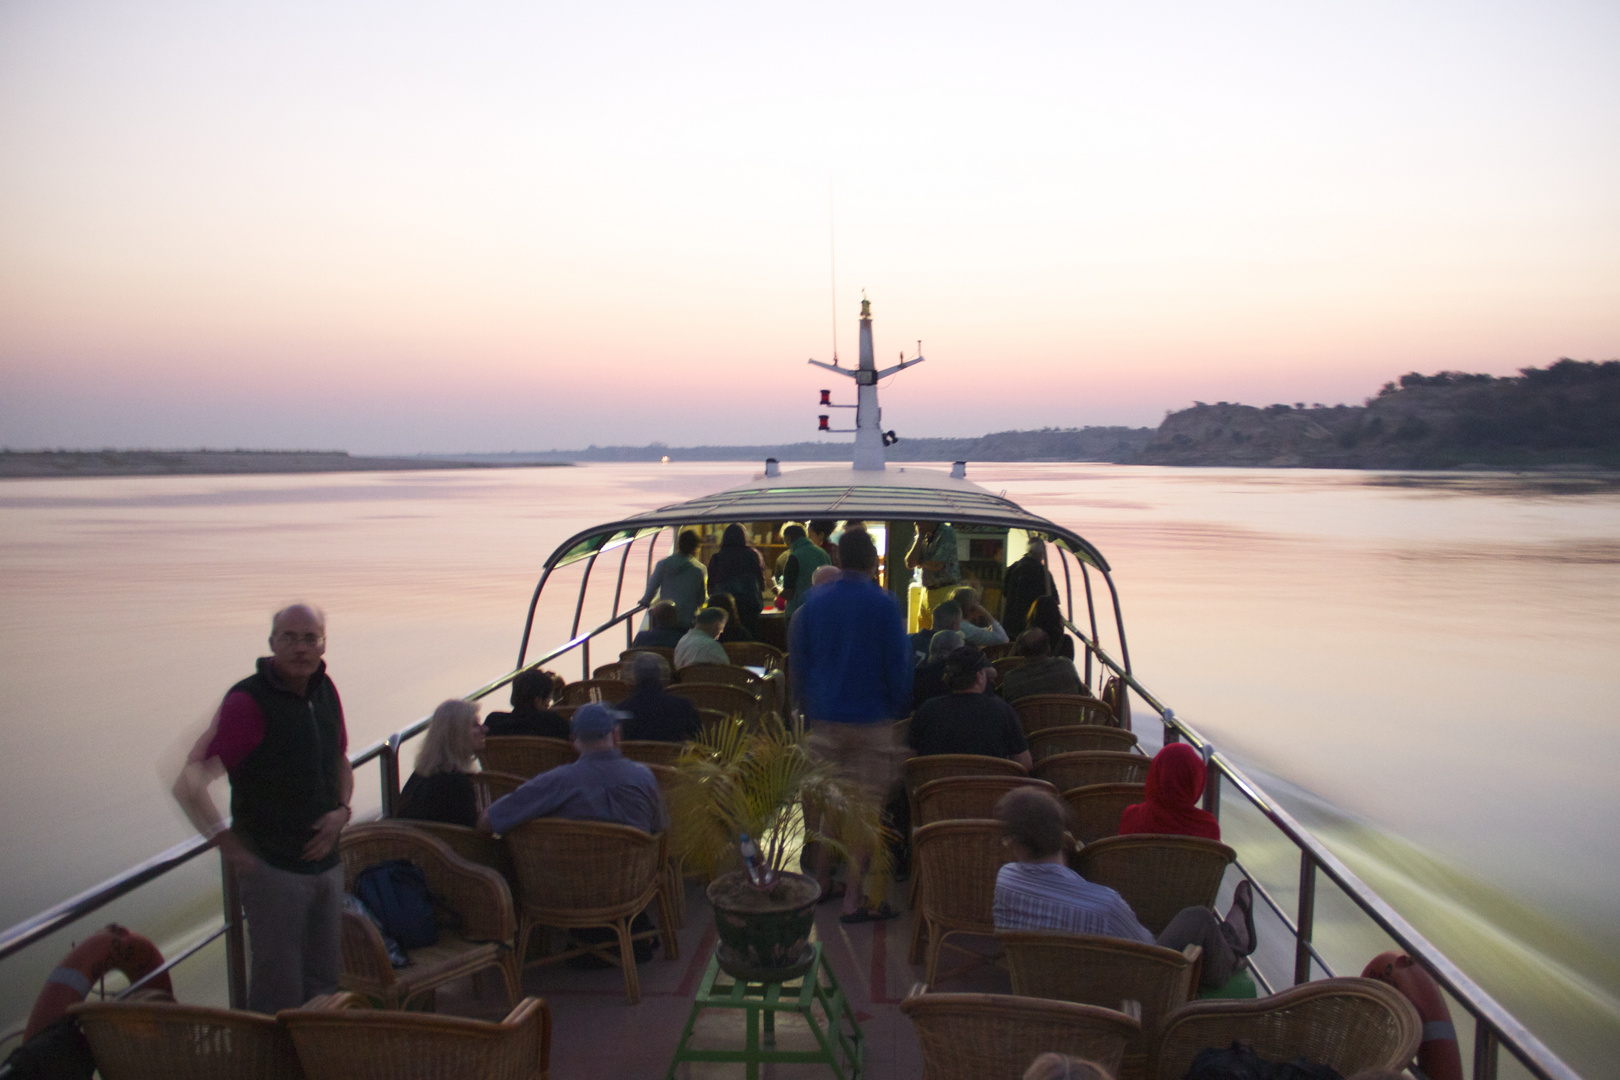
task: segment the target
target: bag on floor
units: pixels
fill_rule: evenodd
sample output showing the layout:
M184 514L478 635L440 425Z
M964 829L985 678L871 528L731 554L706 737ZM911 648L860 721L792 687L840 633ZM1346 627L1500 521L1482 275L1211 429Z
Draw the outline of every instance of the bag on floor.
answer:
M380 922L385 933L407 951L435 944L439 937L433 897L422 869L408 860L398 858L366 868L355 879L355 894Z

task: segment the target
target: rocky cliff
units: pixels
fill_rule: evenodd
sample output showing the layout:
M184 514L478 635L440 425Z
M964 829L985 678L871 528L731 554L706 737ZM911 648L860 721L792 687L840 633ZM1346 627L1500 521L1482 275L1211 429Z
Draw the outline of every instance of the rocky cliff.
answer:
M1203 404L1168 415L1134 464L1424 469L1482 466L1620 465L1620 360L1597 363L1563 359L1544 369L1528 368L1512 378L1444 371L1431 377L1411 372L1360 406L1247 406L1233 403Z

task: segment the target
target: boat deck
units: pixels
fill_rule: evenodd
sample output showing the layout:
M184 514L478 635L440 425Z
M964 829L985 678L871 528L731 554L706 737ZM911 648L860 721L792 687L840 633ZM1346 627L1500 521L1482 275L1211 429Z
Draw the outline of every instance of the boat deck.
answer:
M670 963L658 952L639 967L642 1001L629 1005L619 969L580 971L559 963L528 968L524 978L524 992L545 998L553 1013L552 1076L664 1077L717 942L712 915L700 885L688 883L686 926L679 932L680 958ZM839 904L831 901L818 909L814 934L865 1035L866 1076L874 1080L919 1080L924 1068L912 1024L897 1006L923 977L923 968L906 963L913 918L909 911L891 921L845 926L838 919ZM497 979L490 975L439 992L438 1011L498 1020L508 1009ZM744 1036L744 1011L736 1009L708 1009L694 1031L693 1047L741 1049ZM956 977L939 979L940 991L1011 992L1006 970L978 963ZM778 1019L777 1044L780 1049L815 1049L813 1036L797 1016ZM683 1063L675 1072L681 1080L744 1076L742 1064ZM833 1074L823 1065L761 1065L761 1078L829 1077ZM942 974L959 961L949 949L941 961ZM991 948L990 941L952 937L952 941Z

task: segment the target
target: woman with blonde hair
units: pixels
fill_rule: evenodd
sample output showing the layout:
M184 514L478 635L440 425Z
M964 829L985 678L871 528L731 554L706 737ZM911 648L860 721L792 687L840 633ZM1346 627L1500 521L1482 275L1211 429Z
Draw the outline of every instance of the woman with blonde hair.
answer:
M434 821L476 827L478 815L475 791L469 774L477 769L476 755L485 745L485 730L479 719L479 708L475 703L452 698L440 704L434 711L417 757L413 773L401 792L396 818Z
M1042 1054L1033 1061L1023 1076L1023 1080L1114 1080L1113 1076L1105 1069L1091 1061L1050 1052Z

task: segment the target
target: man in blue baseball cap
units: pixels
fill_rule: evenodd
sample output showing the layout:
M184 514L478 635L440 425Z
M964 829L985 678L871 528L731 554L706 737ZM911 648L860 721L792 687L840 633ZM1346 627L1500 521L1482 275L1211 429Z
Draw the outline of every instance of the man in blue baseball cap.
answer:
M630 715L595 702L580 706L571 717L571 735L580 757L574 762L540 773L506 796L494 801L480 818L480 829L502 835L525 821L545 817L598 821L629 825L648 833L661 833L668 825L668 813L657 781L646 765L624 758L620 751L620 722Z

